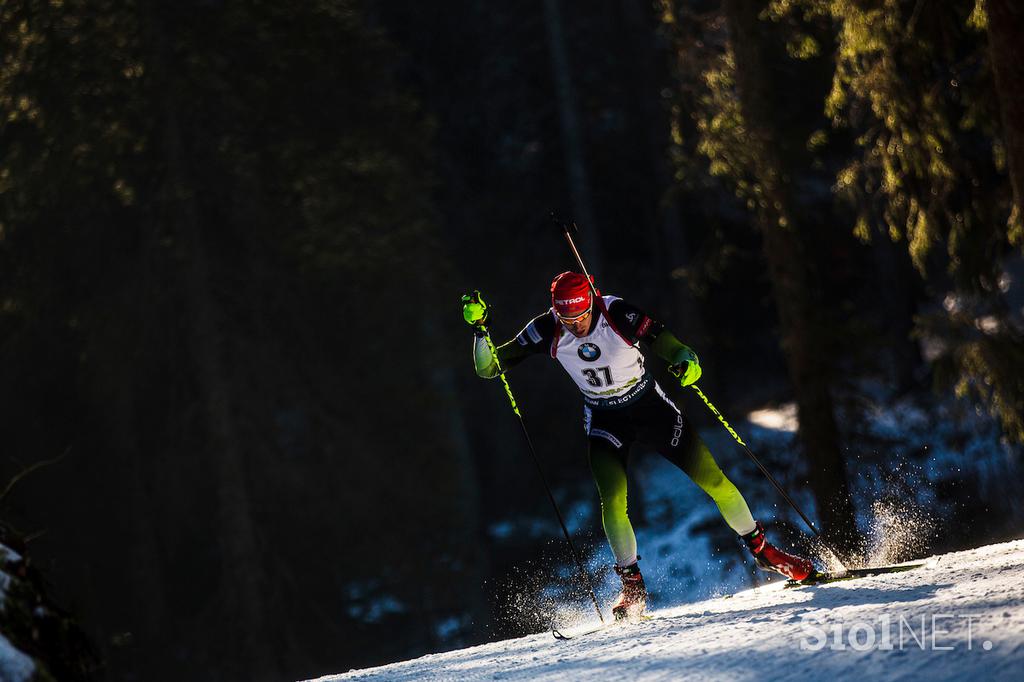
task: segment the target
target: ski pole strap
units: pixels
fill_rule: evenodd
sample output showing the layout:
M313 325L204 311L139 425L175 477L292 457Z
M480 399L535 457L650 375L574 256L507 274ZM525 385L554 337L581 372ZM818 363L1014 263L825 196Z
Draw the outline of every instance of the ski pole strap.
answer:
M488 329L484 325L480 325L480 328L483 333L483 337L489 349L498 371L498 375L503 385L505 391L510 401L514 413L521 419L522 417L515 399L500 363L498 356L497 350L490 336Z
M696 384L690 386L698 395L708 408L717 418L734 439L742 446L746 447L746 444L718 410Z

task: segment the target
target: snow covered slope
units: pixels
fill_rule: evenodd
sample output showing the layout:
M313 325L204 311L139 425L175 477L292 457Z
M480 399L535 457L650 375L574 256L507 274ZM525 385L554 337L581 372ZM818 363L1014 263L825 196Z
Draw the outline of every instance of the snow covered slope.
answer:
M319 679L326 680L647 680L708 679L751 680L928 679L1024 680L1024 540L934 557L913 571L785 590L780 582L721 598L651 612L655 619L636 625L615 626L569 641L559 641L544 633ZM588 630L585 623L574 630Z

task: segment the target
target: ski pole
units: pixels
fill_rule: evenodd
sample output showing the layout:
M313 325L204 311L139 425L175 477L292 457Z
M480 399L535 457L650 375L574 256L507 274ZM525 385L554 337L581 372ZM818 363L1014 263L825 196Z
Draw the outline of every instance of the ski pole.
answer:
M544 475L541 465L523 418L500 363L496 349L486 326L479 325L492 357L497 367L498 373L514 412L518 418L532 458L542 483L557 517L566 541L569 547L579 571L602 625L604 621L589 574L583 565L582 560L572 540L559 508Z
M720 412L696 384L692 384L690 388L694 390L707 407L717 418L722 425L746 453L780 494L798 514L825 548L842 561L839 555L817 530L815 526L751 450Z

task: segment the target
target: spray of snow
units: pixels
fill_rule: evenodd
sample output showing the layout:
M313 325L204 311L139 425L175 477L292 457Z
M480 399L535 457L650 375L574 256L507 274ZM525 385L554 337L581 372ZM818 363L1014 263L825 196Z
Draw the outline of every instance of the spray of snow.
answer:
M529 564L517 567L510 576L512 589L497 610L506 623L524 631L545 631L555 624L561 627L571 627L597 619L597 614L592 605L588 588L582 587L574 566L572 571L564 569L553 574L547 570L538 570L536 566ZM602 594L601 585L609 571L605 568L590 571L595 588Z
M912 493L906 490L906 476L913 476L906 471L895 471L877 477L876 472L869 472L860 479L861 486L869 489L861 494L861 499L877 496L870 504L870 508L859 512L859 525L866 541L863 554L845 565L819 540L812 540L810 552L817 565L830 572L841 572L846 568L876 567L899 563L920 557L927 552L939 526L935 503L926 506L915 501L914 493L920 498L929 498L928 482L917 471L918 489ZM893 464L895 469L917 470L919 468L905 464Z
M816 538L810 541L810 548L808 553L816 567L825 572L834 573L840 573L850 567L844 565L840 558L833 553L821 540Z
M868 544L865 566L880 566L897 563L921 556L926 551L937 526L935 519L924 508L906 504L906 500L883 499L875 502L872 507L872 522L867 533Z

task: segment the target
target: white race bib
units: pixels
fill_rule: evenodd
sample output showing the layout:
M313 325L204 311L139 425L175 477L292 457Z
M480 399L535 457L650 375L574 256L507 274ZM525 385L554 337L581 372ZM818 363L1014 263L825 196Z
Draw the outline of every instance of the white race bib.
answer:
M566 329L560 329L561 334L553 351L555 357L586 397L598 401L612 400L623 396L641 384L645 378L644 358L638 347L631 345L615 330L599 307L595 307L596 323L590 333L583 337L577 337ZM618 298L613 296L602 296L605 310Z

